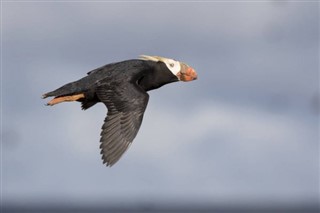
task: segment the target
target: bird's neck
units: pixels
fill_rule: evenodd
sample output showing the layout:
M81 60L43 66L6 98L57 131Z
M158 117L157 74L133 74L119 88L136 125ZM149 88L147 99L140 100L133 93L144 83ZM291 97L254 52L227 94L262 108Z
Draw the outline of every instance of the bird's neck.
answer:
M169 71L164 67L160 66L155 66L154 69L146 71L142 77L138 80L138 84L146 91L156 89L166 84L178 81L178 78Z

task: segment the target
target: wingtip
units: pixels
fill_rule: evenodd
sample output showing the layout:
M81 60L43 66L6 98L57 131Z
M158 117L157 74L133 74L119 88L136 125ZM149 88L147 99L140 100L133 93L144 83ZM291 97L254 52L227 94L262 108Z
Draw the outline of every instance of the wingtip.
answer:
M103 160L103 165L104 163L106 167L112 167L114 165L112 164L106 160Z
M103 164L107 167L112 167L113 166L115 162L112 162L109 160L103 155L102 156ZM101 150L101 155L103 151L104 150Z

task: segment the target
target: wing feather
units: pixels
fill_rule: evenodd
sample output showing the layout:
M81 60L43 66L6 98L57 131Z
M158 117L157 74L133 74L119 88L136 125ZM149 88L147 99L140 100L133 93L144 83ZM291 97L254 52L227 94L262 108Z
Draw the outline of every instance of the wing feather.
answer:
M103 162L108 166L114 165L121 157L128 148L137 134L142 122L144 112L148 103L149 95L137 85L127 82L122 82L124 83L102 85L97 88L97 95L101 101L105 104L108 109L107 116L103 125L100 140L101 144L100 145Z

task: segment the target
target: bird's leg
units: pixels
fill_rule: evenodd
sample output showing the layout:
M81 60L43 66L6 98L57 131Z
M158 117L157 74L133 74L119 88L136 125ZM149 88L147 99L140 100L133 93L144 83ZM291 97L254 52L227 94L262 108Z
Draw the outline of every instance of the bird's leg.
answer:
M52 106L59 103L67 101L76 101L80 99L85 97L83 93L80 94L79 94L68 96L63 96L57 97L48 102L47 105Z

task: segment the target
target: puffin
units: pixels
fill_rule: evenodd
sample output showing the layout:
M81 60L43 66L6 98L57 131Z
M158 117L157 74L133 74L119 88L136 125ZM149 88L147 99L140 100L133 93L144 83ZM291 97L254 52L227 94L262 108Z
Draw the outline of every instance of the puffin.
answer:
M88 109L101 101L107 107L107 115L102 126L102 130L100 136L100 146L103 164L110 167L114 165L122 156L131 144L139 131L148 102L149 98L148 91L156 89L166 84L180 81L185 82L189 82L197 79L198 75L194 69L185 63L173 59L157 56L142 55L137 59L132 59L108 64L91 71L84 77L76 81L68 83L53 91L43 94L41 98L54 97L45 105L52 106L62 102L76 101L80 102L83 110Z

